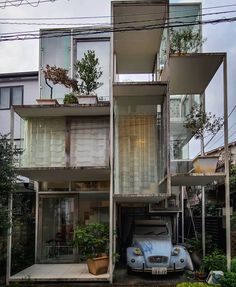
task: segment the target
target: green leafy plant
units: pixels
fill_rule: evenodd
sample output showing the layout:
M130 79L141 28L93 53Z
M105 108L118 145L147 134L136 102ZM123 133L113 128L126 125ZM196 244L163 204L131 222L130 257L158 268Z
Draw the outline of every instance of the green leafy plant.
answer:
M70 94L66 94L63 101L64 104L76 104L78 103L78 99L77 98L74 94L75 93L68 93Z
M230 171L230 179L229 177L230 184L230 188L232 189L236 189L236 166L231 164Z
M225 254L224 254L218 250L214 250L211 254L204 257L203 259L203 263L205 267L205 268L208 272L212 270L220 270L224 272L228 271L227 270L227 262Z
M192 107L190 112L186 117L186 119L184 123L184 127L191 130L192 135L195 139L199 139L204 143L204 137L206 133L215 135L221 128L223 124L223 120L221 117L217 117L213 114L209 112L210 113L206 113L201 105L198 106L194 106ZM203 155L204 153L204 145L203 146Z
M221 286L224 287L235 287L236 285L236 273L232 272L225 272L223 277L221 277L220 282Z
M189 53L187 52L193 53L200 52L201 45L207 40L202 38L200 31L200 30L195 31L190 27L186 27L182 29L178 29L170 28L170 53L179 53L177 54L185 53Z
M80 60L76 62L74 66L76 71L76 75L79 80L80 91L85 94L89 94L99 88L102 84L102 83L97 80L102 76L103 72L102 72L100 67L99 66L99 61L95 54L95 52L91 50L88 50L85 54L84 52L84 57Z
M109 231L108 225L107 225L100 223L90 223L90 224L78 226L75 228L74 235L74 245L79 248L78 249L78 250L81 260L84 260L90 258L98 257L105 253L107 254L108 253Z
M179 283L175 286L178 287L211 287L216 286L216 285L204 283L205 282L181 282L183 283Z
M200 254L202 254L202 234L197 234L197 239L196 237L190 238L192 239L187 239L187 242L186 240L188 250L190 253L197 252ZM216 247L214 243L213 244L212 236L208 234L206 234L206 253L209 254L213 252Z
M75 79L70 78L68 75L68 70L59 67L47 65L43 71L46 84L50 87L51 92L50 93L50 97L52 98L53 87L47 81L51 81L54 85L59 84L63 85L67 88L71 88L74 93L79 93L88 95L88 94L92 93L103 84L97 80L101 77L103 73L99 65L99 61L95 54L95 51L89 49L84 55L82 59L78 61L74 64L75 74Z
M236 273L236 257L233 257L231 261L231 270L232 272Z

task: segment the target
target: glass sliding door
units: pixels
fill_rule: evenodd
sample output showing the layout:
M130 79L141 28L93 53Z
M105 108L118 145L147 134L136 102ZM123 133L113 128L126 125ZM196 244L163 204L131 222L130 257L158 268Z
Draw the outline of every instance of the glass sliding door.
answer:
M40 196L39 203L39 252L40 262L75 262L76 258L75 253L73 246L73 234L75 225L78 219L78 200L76 195L60 195L46 196Z

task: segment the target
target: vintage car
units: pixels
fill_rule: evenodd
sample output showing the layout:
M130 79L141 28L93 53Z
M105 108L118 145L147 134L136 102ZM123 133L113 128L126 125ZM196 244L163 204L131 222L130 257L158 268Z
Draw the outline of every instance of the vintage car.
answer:
M161 275L166 274L169 272L174 272L183 271L184 269L193 270L193 266L190 255L184 246L172 244L171 227L170 222L163 222L155 220L142 220L138 221L135 221L134 224L132 246L127 248L127 264L128 272L149 272L155 275Z

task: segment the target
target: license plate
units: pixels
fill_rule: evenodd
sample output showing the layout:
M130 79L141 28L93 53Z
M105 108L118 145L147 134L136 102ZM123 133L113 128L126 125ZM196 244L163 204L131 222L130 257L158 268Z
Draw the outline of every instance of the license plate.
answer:
M167 274L167 268L165 267L153 267L152 270L152 274L155 275L163 275Z

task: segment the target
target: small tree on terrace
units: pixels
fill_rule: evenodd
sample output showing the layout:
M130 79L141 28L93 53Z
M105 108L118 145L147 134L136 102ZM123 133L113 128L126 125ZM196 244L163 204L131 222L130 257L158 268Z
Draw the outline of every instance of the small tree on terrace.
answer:
M202 141L203 145L203 156L204 154L204 137L206 134L210 134L215 135L221 128L223 124L223 119L209 112L205 112L201 104L198 106L193 106L190 112L186 117L186 119L184 123L184 127L190 129L192 134L193 135L195 139L199 139Z
M97 80L102 76L103 72L102 72L100 67L99 66L99 61L95 54L95 51L89 50L84 54L84 56L81 60L76 62L75 65L76 75L79 80L80 91L88 95L92 92L99 88L102 84L102 83Z

